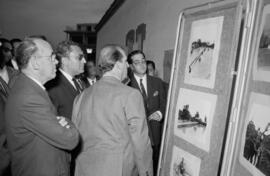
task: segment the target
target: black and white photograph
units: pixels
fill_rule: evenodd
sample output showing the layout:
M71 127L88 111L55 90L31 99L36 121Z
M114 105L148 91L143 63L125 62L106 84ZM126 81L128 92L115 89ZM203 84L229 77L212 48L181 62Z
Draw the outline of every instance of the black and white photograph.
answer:
M201 159L185 151L178 147L174 146L173 149L171 165L170 172L170 176L199 176L200 169Z
M176 108L175 117L174 134L179 137L200 148L208 152L210 148L210 140L211 130L215 109L217 98L217 96L215 95L181 88L179 93L178 100Z
M267 5L264 7L262 21L260 28L258 41L257 39L257 45L256 45L258 49L256 51L256 55L257 59L255 59L254 68L254 80L269 82L270 82L270 5Z
M201 20L193 21L191 27L190 38L188 48L188 54L187 61L185 69L185 83L204 87L213 88L215 83L216 73L216 68L217 66L220 47L220 41L222 32L223 20L223 15L218 17L214 17Z
M262 94L252 92L250 98L247 114L247 120L245 126L245 133L243 134L242 141L240 156L240 161L253 175L266 176L270 176L270 159L269 155L270 147L270 120L269 116L270 112L270 96Z

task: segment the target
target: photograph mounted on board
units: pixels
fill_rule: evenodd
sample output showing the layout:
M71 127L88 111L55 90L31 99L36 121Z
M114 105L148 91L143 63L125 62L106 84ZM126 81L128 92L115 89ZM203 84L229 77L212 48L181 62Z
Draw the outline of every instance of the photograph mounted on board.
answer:
M196 157L193 155L175 146L173 148L171 165L170 170L170 176L199 176L200 169L201 159Z
M242 139L241 149L240 156L240 163L250 172L254 175L263 176L270 176L270 120L269 116L270 112L270 96L262 94L252 92L250 98L247 112L246 117L247 117L244 131Z
M191 25L191 30L188 48L188 53L186 65L185 70L185 77L184 81L186 84L190 84L210 88L214 88L216 75L216 69L218 61L219 54L220 48L220 43L222 31L224 16L218 16L220 17L215 17L199 20L193 21Z
M200 148L208 152L210 148L210 141L211 131L213 120L217 99L216 95L196 91L180 88L180 90L177 102L175 116L174 130L174 134L199 148Z
M258 49L256 50L255 57L256 55L257 59L255 59L254 67L253 72L254 70L254 80L269 82L270 82L270 5L266 5L263 10L263 13L262 22L260 26L259 33L259 37L257 41L257 45L256 45Z

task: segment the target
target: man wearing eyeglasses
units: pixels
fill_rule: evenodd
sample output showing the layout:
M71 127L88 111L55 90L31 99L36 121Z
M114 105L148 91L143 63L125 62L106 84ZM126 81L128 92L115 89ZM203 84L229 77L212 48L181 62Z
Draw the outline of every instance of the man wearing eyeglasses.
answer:
M43 85L48 81L54 78L56 74L56 66L57 62L51 46L48 42L37 38L26 38L19 46L16 52L16 59L21 72L11 89L9 96L6 103L5 114L5 121L7 136L8 148L11 153L11 167L13 176L36 176L40 175L45 176L69 176L69 164L66 158L66 150L71 150L78 144L79 138L79 134L73 123L64 117L58 116L54 107Z
M80 74L84 71L84 65L86 62L83 52L78 44L74 42L70 41L64 41L59 43L56 49L56 57L59 62L59 67L56 78L50 82L46 85L48 89L49 95L58 112L58 115L66 117L71 119L71 116L74 98L85 88L83 83L79 80L74 77Z
M56 48L56 58L59 62L59 67L56 78L48 83L46 86L48 90L49 95L52 101L56 108L58 116L63 116L69 119L71 119L73 104L73 102L76 96L81 93L84 88L85 88L85 84L79 79L75 78L75 76L81 74L84 70L84 65L86 62L83 51L77 43L70 41L63 41L58 44ZM74 161L69 155L67 158L71 163L71 171L73 174L74 166Z
M159 156L159 151L161 142L162 132L162 123L164 118L166 105L166 95L162 80L156 77L151 76L146 74L147 68L145 55L141 50L136 50L131 52L128 56L128 62L133 73L130 76L130 81L129 86L133 87L139 90L143 96L149 130L149 136L151 140L153 151L153 161L154 175L156 174Z

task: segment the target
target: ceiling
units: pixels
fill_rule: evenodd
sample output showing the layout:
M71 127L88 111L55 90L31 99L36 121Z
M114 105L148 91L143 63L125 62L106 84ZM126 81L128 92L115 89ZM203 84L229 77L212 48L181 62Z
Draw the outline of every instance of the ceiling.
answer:
M48 37L53 43L65 38L65 33L63 32L67 26L73 26L75 27L77 23L98 23L107 10L113 2L115 0L0 0L0 34L2 33L3 36L8 38L21 37L29 35L37 35L42 34Z

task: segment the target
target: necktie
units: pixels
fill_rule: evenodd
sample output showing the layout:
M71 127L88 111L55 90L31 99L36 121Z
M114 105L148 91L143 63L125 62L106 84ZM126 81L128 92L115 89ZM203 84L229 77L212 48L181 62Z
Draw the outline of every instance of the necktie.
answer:
M81 84L80 85L80 80L79 80L75 78L72 79L76 88L77 92L81 93L83 90L83 88Z
M9 90L7 83L6 85L5 81L0 78L0 90L2 90L2 91L7 98Z
M146 91L142 82L143 80L144 79L140 79L140 86L142 95L145 101L146 99L147 101L147 96Z

